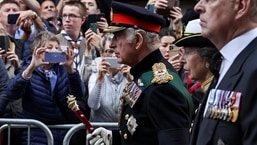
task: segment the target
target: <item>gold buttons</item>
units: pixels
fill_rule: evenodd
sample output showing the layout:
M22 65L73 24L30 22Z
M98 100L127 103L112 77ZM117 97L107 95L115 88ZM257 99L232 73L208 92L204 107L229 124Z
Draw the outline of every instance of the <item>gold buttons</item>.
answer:
M129 119L129 115L127 113L125 116L125 120L128 120Z
M198 111L198 107L195 111L195 113L196 115Z
M128 138L128 136L126 132L123 136L126 141Z

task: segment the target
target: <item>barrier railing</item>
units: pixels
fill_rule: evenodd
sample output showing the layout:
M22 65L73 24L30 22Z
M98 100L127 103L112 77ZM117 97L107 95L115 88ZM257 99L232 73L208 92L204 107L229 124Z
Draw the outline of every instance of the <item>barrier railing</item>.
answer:
M54 125L46 125L43 123L37 120L31 119L20 119L14 118L16 119L8 118L0 118L0 134L3 130L8 129L8 137L7 135L8 141L8 145L10 145L11 128L28 128L28 145L30 145L30 129L33 128L39 128L44 131L44 132L46 135L48 143L48 145L54 145L54 141L53 136L49 128L62 129L67 129L68 131L65 136L63 140L63 145L69 145L70 140L73 135L78 131L83 129L86 130L85 125L82 123L78 124L74 124ZM95 128L99 127L112 128L117 128L118 124L119 123L109 122L92 122L92 124L94 127Z
M11 133L10 129L13 128L28 128L28 145L30 145L30 131L31 127L37 127L44 131L44 132L46 135L48 143L48 145L53 145L54 143L53 135L52 134L49 128L43 123L37 120L31 119L14 119L4 118L0 118L0 126L1 124L0 130L0 134L4 129L8 128L8 145L10 145L10 137Z
M69 145L70 140L73 135L78 131L82 129L86 129L84 124L80 123L81 124L78 124L74 126L70 129L69 130L66 134L63 140L63 145ZM119 123L113 123L109 122L111 123L103 122L92 122L92 124L91 122L92 126L96 128L96 127L100 127L113 128L117 128L118 124Z

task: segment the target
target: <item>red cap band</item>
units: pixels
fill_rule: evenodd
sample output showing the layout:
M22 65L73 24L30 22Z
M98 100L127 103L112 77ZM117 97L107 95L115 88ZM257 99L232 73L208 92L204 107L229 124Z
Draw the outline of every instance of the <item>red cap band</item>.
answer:
M112 23L116 24L131 25L133 27L139 27L146 30L156 32L158 33L159 32L161 27L160 26L160 25L146 21L130 16L122 14L120 14L114 13L112 19Z

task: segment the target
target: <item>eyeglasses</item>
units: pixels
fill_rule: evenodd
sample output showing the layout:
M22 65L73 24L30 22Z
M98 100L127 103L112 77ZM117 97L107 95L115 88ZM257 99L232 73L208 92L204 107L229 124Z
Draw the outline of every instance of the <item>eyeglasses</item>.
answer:
M109 54L113 54L114 52L115 51L111 49L108 49L104 50L104 53Z
M81 16L73 15L75 14L72 14L68 15L62 15L61 18L64 19L69 18L67 19L73 20L77 18L81 18Z

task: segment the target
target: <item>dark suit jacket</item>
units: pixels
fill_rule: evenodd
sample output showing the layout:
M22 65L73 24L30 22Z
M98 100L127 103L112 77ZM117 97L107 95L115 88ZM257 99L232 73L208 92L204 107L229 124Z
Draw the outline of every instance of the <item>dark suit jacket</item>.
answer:
M242 93L240 105L238 118L236 122L229 122L217 119L203 118L203 114L207 99L208 93L205 97L197 115L193 129L190 145L253 145L257 145L256 135L257 137L257 84L256 86L257 78L257 38L255 38L237 57L222 80L217 88L222 90L226 90L240 92Z

